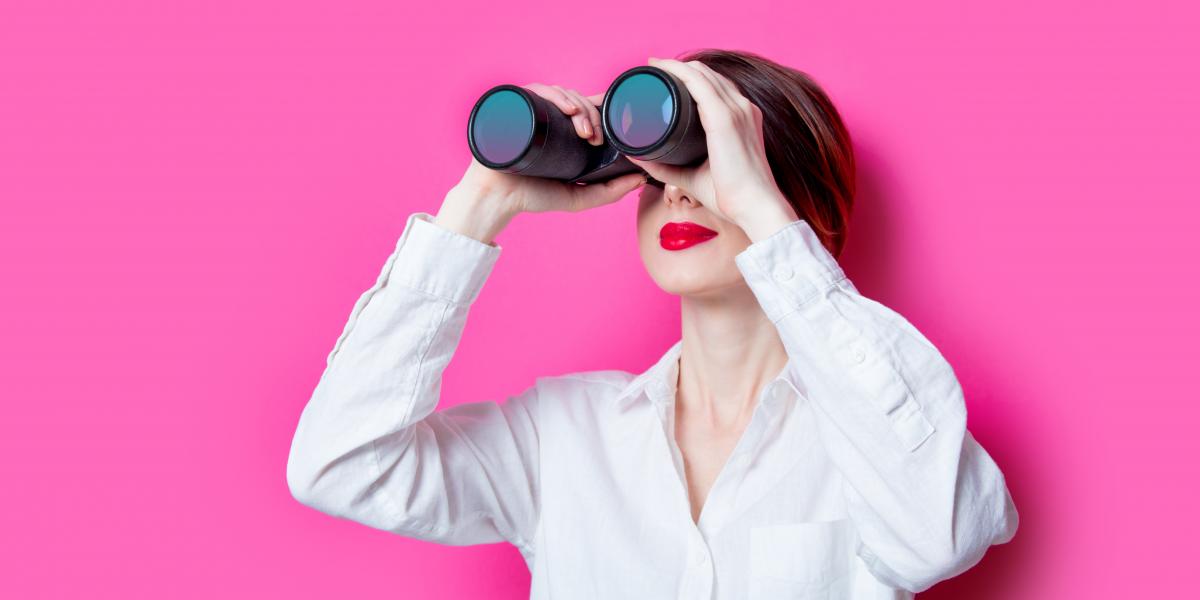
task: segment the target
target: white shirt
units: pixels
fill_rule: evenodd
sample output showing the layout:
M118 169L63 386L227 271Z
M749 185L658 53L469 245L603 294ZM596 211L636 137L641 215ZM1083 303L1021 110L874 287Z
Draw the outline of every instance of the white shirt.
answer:
M296 500L319 511L408 537L450 545L509 542L518 548L531 571L531 599L904 599L975 565L990 545L1010 541L1019 518L1000 469L967 430L964 398L954 372L933 345L899 314L859 294L804 220L794 222L736 255L736 264L783 340L790 361L760 395L750 422L708 494L698 524L692 520L680 451L674 440L674 405L680 341L643 373L603 370L539 377L529 388L502 401L474 401L438 410L441 378L461 338L467 315L503 249L434 225L431 213L413 212L375 284L360 297L298 422L287 465L287 481Z

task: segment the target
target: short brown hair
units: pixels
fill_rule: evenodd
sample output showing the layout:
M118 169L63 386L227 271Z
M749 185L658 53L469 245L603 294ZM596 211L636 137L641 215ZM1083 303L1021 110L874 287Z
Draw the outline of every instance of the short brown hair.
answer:
M695 59L733 81L745 97L760 108L763 116L765 151L777 185L800 217L809 223L833 256L839 256L844 248L855 191L855 162L850 137L838 112L825 92L807 73L779 64L752 52L701 48L675 59L685 62Z

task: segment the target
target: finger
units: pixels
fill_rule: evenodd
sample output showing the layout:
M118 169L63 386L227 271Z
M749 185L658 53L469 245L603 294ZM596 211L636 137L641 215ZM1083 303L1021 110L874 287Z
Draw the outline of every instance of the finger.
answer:
M733 107L741 111L746 112L754 116L756 121L761 115L761 111L757 110L757 105L747 98L730 78L699 61L691 61L697 70L709 75L712 80L716 82L723 91Z
M611 203L620 199L630 192L642 186L647 181L643 173L632 173L611 179L602 183L583 185L575 185L571 191L567 210L575 212Z
M606 93L600 93L585 97L587 100L597 107L597 111L600 111L603 105ZM600 114L599 138L603 144L603 136L604 128L602 111Z
M728 104L708 79L694 68L676 60L650 58L650 64L668 71L683 81L688 91L696 101L704 126L711 130L730 121L730 109Z
M595 105L576 91L569 89L565 91L576 100L584 108L586 115L591 127L591 134L588 139L592 145L599 145L603 142L600 114Z
M732 107L737 105L737 99L741 97L741 94L731 82L702 62L698 60L694 60L684 63L693 68L702 75L706 77L718 92L725 100L727 104Z
M571 115L576 114L580 108L559 90L551 86L538 83L532 83L522 86L534 92L550 101L560 109L564 114Z
M594 132L588 112L588 103L584 100L576 93L569 89L554 85L553 88L564 95L578 109L572 117L577 132L582 138L589 139L594 136Z
M588 139L593 137L594 133L587 110L586 101L579 97L570 90L556 85L551 87L562 94L578 109L573 115L572 120L578 135L583 138Z
M670 184L683 189L691 189L690 185L692 181L691 173L691 169L670 165L661 164L651 161L643 161L627 156L626 157L629 161L646 171L654 179L665 184Z

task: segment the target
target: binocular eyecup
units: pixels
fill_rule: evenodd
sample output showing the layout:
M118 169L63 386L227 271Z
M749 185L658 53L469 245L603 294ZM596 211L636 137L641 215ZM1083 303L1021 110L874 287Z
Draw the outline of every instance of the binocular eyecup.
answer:
M607 89L600 109L604 136L602 145L593 145L577 134L572 119L550 101L520 86L502 83L486 91L473 106L468 123L468 142L473 156L486 167L503 172L554 179L581 184L598 183L642 169L628 160L626 156L673 165L688 166L701 163L707 156L706 141L695 102L681 81L665 70L650 66L638 66L621 73Z

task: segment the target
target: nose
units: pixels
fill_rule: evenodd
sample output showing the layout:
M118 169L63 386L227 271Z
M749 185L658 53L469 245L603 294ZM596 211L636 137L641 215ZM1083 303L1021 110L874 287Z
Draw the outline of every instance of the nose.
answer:
M664 187L664 198L669 207L676 205L689 208L702 206L701 204L692 198L683 188L667 183Z

